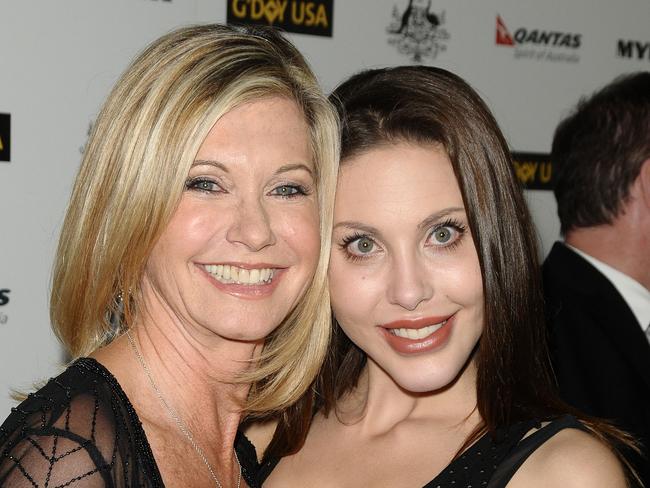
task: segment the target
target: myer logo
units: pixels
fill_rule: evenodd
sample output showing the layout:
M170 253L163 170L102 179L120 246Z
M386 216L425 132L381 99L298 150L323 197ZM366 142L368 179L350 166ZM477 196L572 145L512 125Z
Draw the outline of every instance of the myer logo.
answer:
M10 146L11 130L11 118L10 114L4 113L0 113L0 161L10 162L10 152L11 144Z
M501 17L497 14L496 21L496 44L515 48L514 57L519 58L535 59L541 61L552 61L579 62L579 57L576 52L581 46L583 34L533 28L519 27L512 34Z
M521 152L513 152L512 157L516 175L519 180L525 189L548 190L553 190L553 166L549 154Z
M617 55L623 58L643 60L650 60L650 42L644 42L633 40L627 40L619 39L617 46Z
M227 13L227 23L232 24L247 24L276 26L286 31L291 32L332 37L333 0L228 0Z
M8 289L0 289L0 307L1 307L9 303L9 296L10 290ZM8 315L4 314L1 310L0 313L0 325L5 325L8 321Z
M0 289L0 306L3 306L9 303L9 296L10 290L8 289Z

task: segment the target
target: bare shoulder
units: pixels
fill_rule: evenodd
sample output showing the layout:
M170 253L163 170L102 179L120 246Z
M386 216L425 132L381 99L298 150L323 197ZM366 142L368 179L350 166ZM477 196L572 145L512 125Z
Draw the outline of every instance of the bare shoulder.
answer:
M587 486L591 488L624 488L628 486L623 468L616 456L609 447L594 436L584 431L573 428L566 428L557 433L543 444L527 459L508 484L508 488L531 488L544 487L581 488Z
M277 421L269 421L265 422L259 422L248 425L244 430L244 434L255 447L256 454L259 462L262 458L266 449L270 443L272 439L277 425Z

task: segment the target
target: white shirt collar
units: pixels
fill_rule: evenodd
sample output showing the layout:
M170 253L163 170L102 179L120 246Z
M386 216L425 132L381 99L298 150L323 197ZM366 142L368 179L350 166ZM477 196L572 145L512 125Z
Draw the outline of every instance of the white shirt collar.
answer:
M575 252L586 260L591 264L607 278L622 296L625 301L632 311L644 332L650 323L650 291L637 281L618 270L574 247L565 243L567 247Z

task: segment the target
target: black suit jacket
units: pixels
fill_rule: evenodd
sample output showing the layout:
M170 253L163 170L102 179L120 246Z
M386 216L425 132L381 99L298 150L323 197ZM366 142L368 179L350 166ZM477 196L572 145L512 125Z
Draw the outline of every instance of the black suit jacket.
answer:
M558 241L553 247L543 266L546 313L550 329L550 346L553 365L562 397L566 402L591 415L611 420L620 427L636 436L646 446L650 446L650 345L641 327L625 301L609 280L586 260ZM632 459L646 485L650 488L650 460ZM649 450L645 447L646 457Z

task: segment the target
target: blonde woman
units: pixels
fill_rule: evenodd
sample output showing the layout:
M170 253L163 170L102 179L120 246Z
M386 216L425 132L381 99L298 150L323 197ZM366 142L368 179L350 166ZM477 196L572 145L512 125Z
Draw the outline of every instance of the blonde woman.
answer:
M155 41L131 65L110 94L93 129L69 205L56 258L50 314L55 331L76 362L15 409L0 429L0 486L245 486L254 484L233 450L242 413L262 414L286 408L304 393L318 371L329 337L329 307L325 282L338 144L337 119L302 57L288 41L272 31L210 25L182 28Z

